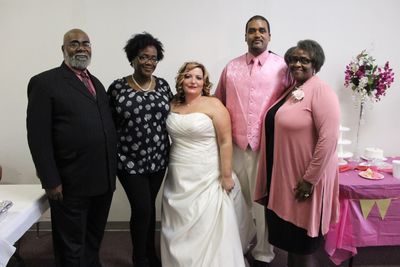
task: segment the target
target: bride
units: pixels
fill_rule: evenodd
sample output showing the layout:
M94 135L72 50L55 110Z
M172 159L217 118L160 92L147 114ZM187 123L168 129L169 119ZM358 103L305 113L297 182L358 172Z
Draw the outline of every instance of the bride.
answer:
M167 128L172 140L167 178L164 187L162 211L161 255L163 267L241 267L245 266L237 218L243 219L250 219L242 200L238 182L232 176L232 146L230 118L228 112L221 102L216 98L209 96L211 86L206 69L202 64L195 62L187 62L180 68L176 81L177 94L171 105L171 111L167 120ZM233 198L238 198L245 215L235 213ZM244 232L242 241L245 246L255 232L251 229Z

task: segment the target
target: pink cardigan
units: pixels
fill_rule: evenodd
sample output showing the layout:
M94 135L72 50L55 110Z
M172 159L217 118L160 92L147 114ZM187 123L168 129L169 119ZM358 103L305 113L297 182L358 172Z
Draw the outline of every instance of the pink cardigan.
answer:
M338 169L336 151L336 147L338 139L340 114L338 99L335 93L329 86L316 76L313 76L303 84L304 98L298 102L290 97L281 107L276 114L275 119L273 166L268 208L273 211L281 218L294 224L299 227L307 230L307 234L312 237L318 236L320 229L324 235L328 232L330 223L337 221L339 209L338 196L339 191L338 184ZM266 185L265 126L263 126L259 164L254 200L265 205L267 196ZM294 188L300 179L304 179L314 185L314 192L308 200L301 202L295 200ZM277 102L287 95L293 88L289 89Z

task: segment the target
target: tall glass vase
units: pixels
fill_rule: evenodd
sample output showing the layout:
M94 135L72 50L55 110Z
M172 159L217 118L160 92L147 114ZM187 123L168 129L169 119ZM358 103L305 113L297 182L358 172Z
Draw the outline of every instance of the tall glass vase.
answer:
M360 102L359 114L358 119L356 137L355 144L355 148L354 155L352 159L352 160L356 162L360 162L361 160L361 153L359 145L359 141L360 131L361 125L364 124L364 114L366 102L364 99L361 99Z

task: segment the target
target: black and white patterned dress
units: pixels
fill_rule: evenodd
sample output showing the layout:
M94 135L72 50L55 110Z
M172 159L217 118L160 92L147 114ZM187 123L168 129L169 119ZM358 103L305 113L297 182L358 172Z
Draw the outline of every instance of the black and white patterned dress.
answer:
M156 172L165 169L168 165L169 143L169 139L166 127L166 121L170 108L169 102L172 100L173 95L168 84L164 79L155 77L156 83L154 91L145 92L132 89L125 78L115 80L110 86L107 92L110 97L110 102L117 131L118 137L118 171L124 171L128 174L147 174Z

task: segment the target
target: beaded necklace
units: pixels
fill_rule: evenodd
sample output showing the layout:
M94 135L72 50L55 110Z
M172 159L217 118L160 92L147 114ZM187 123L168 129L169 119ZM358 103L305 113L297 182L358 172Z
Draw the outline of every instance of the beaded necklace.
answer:
M150 91L153 83L153 79L151 77L150 82L150 83L148 87L146 88L141 87L137 81L135 79L133 73L131 76L133 81L138 88L142 91L145 92Z

